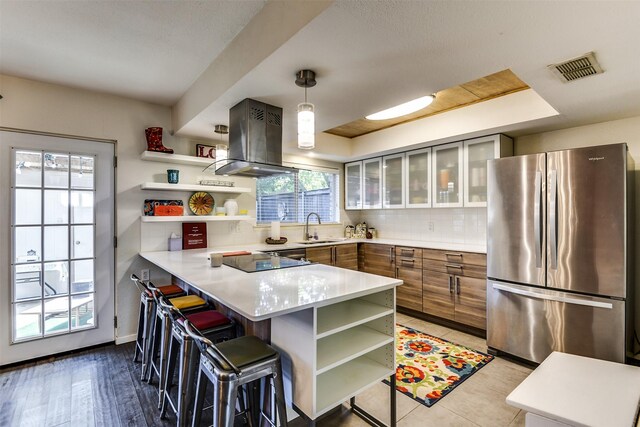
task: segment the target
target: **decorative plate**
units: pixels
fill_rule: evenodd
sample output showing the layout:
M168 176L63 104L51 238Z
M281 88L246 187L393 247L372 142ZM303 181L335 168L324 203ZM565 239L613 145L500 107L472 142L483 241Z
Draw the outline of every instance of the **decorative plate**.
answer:
M188 205L192 213L196 215L206 215L211 214L214 208L214 199L209 193L205 192L195 192L189 199Z

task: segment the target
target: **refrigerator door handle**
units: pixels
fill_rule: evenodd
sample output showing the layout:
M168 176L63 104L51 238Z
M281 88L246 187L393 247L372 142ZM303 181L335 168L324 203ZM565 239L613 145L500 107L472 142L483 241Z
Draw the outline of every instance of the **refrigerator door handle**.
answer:
M496 290L534 298L567 303L607 309L613 309L613 304L576 298L568 297L554 296L537 292L524 290L515 288L505 285L494 283L491 286Z
M541 203L542 189L541 191L542 183L542 171L536 171L535 176L534 213L534 224L535 246L535 255L536 267L541 268L542 266L542 226Z
M557 269L557 237L558 233L557 202L557 170L552 170L550 174L550 201L549 205L550 247L550 269Z

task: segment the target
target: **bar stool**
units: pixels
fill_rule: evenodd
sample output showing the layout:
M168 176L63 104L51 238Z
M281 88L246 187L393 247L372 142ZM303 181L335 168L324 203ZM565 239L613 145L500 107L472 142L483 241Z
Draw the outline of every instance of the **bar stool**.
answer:
M207 381L211 382L214 386L213 423L215 427L232 427L234 423L236 401L238 397L238 390L245 385L258 380L271 379L273 383L274 395L277 410L272 413L270 418L266 416L262 410L262 403L258 409L255 401L250 403L248 409L251 414L250 420L256 420L259 426L261 417L265 417L272 426L277 426L277 420L280 419L280 426L287 427L287 417L285 405L282 372L279 353L274 349L255 336L245 336L229 340L215 345L209 340L196 332L190 321L186 320L184 324L185 330L192 338L201 351L192 426L199 426L205 396Z
M159 292L157 288L148 282L147 287L152 292L156 308L156 314L153 319L151 327L151 349L149 354L148 373L147 382L152 384L154 374L158 376L158 391L159 395L158 404L160 410L164 398L165 382L166 376L168 349L171 333L170 313L160 305L159 300L162 296ZM186 295L167 299L169 304L184 314L198 310L208 308L207 302L203 299L196 295Z
M131 274L130 278L133 282L140 292L140 299L139 318L137 330L136 346L133 359L134 363L138 361L140 355L142 360L141 371L141 380L146 379L150 350L151 327L154 313L155 303L152 293L147 287L145 283L138 278L135 274ZM163 295L172 297L175 296L183 295L184 291L178 286L174 285L169 285L156 288Z
M236 324L230 318L215 310L200 311L182 316L178 310L161 297L158 303L171 314L169 318L172 324L172 331L169 346L164 396L161 409L161 420L165 417L168 405L172 408L176 416L179 427L188 425L188 416L193 407L193 394L195 390L195 380L197 372L198 362L197 357L199 353L193 345L193 340L186 332L183 325L185 319L191 322L200 334L215 342L234 338L236 334ZM178 386L177 399L173 400L170 394L176 366L179 359L178 374Z

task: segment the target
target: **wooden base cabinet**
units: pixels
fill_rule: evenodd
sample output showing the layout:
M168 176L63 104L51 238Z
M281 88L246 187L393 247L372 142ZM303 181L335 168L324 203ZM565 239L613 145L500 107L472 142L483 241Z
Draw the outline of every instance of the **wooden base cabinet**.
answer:
M312 262L344 268L358 271L358 248L356 243L351 243L342 245L315 247L306 249L306 258Z
M394 278L396 277L395 264L395 247L391 245L376 244L362 243L363 259L363 267L362 271L373 274Z
M439 251L441 250L424 249L423 254L423 312L446 319L484 330L486 329L486 255L473 253Z
M404 284L396 288L396 302L397 306L408 308L420 312L423 310L422 256L422 249L407 247L395 247L396 278L403 280Z

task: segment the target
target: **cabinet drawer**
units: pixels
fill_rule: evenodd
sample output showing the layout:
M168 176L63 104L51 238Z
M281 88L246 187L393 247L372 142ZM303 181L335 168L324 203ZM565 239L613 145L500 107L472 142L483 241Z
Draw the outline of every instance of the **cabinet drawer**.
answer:
M486 279L486 266L474 265L467 264L447 263L425 259L423 261L423 269L426 270L460 276L473 277L481 279Z
M396 288L396 304L399 306L404 307L418 311L422 311L423 307L422 270L418 269L411 269L397 268L396 277L399 279L403 280L404 283Z
M470 252L450 251L431 249L423 249L423 258L426 259L450 263L478 265L486 267L486 254L474 253Z
M417 258L422 259L423 255L422 249L415 248L409 247L401 247L397 246L395 249L396 257L401 258L399 257L406 258Z
M399 268L422 269L423 265L423 261L422 258L408 258L404 257L396 256L396 266Z

